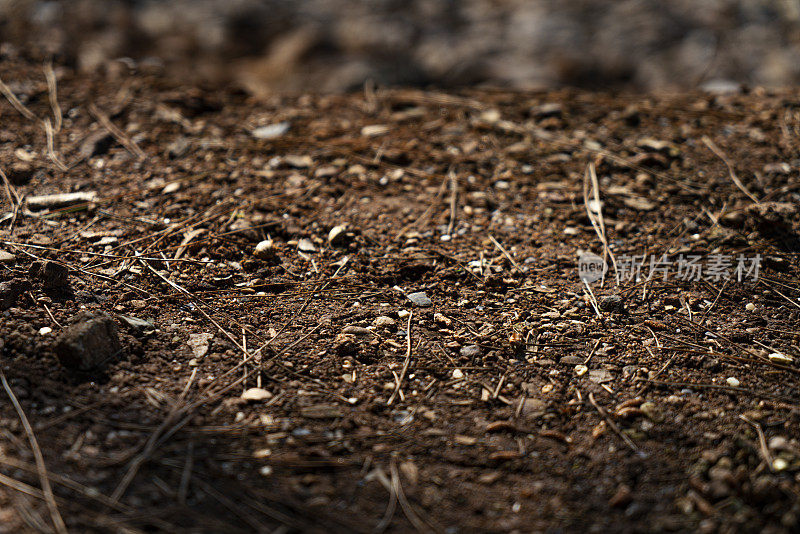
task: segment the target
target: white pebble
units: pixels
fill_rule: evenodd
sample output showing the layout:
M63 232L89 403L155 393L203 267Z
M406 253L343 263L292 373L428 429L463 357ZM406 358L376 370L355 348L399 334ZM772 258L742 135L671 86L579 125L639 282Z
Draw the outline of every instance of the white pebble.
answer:
M39 334L42 335L46 335L52 332L53 331L51 327L43 327L39 330Z
M453 369L452 375L453 379L461 379L464 377L464 373L459 369L455 369L454 371Z
M259 473L263 476L268 476L272 474L273 470L271 466L264 466L259 469Z
M410 314L411 313L406 310L402 309L397 312L399 318L407 318Z
M727 384L732 387L737 387L740 385L740 381L734 377L728 377L726 380Z
M588 366L581 364L577 364L574 369L577 376L581 376L585 374L588 370Z
M377 327L387 327L392 326L396 324L395 320L390 317L386 316L380 316L375 319L374 324Z
M785 459L781 458L775 458L772 465L774 471L779 472L783 471L788 468L789 464L788 463Z
M249 388L241 394L241 399L247 401L253 401L257 402L269 399L273 396L271 392L261 388Z
M781 353L776 352L768 355L769 360L775 363L784 364L789 364L793 362L793 358L789 356L785 355Z
M264 259L268 259L275 256L274 244L272 240L265 240L258 243L255 248L254 252L256 257Z
M757 308L756 307L753 303L747 303L745 307L746 310L749 311L753 311Z

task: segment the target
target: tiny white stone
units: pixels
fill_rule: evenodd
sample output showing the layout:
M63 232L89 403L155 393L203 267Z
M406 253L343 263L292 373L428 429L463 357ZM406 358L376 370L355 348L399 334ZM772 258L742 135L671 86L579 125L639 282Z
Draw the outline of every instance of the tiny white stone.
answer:
M581 364L577 364L574 369L577 376L581 376L585 374L588 370L588 366Z
M267 259L275 255L274 244L272 240L263 240L257 244L254 251L256 257Z
M255 128L251 133L256 139L273 139L282 136L288 132L290 128L290 122L280 122Z
M272 474L273 470L271 466L264 466L259 469L259 473L263 476L268 476Z
M374 325L378 327L386 327L395 325L396 321L392 318L387 316L379 316L374 320Z
M788 463L785 459L781 458L777 458L773 460L772 468L777 472L783 471L788 468L789 464Z
M756 309L756 306L752 303L747 303L745 307L746 310L748 311L752 311Z
M776 352L768 355L769 360L776 363L785 364L789 364L793 362L793 358L789 356L785 355L781 353Z
M162 193L163 194L170 194L178 191L181 187L181 183L177 181L176 182L172 182L168 184L163 188Z
M402 309L397 312L399 318L407 318L410 314L411 313L406 310Z
M270 398L274 395L268 391L264 389L260 388L250 388L244 392L241 396L242 399L248 401L262 401Z
M461 379L464 377L464 373L459 369L454 369L452 373L453 380L454 379Z
M41 335L45 335L50 333L53 331L51 327L43 327L39 330L39 334Z
M306 238L302 238L298 243L298 249L302 252L308 252L306 253L314 252L317 250L315 245L310 239Z
M726 380L727 384L732 387L737 387L740 385L740 381L734 377L728 377Z

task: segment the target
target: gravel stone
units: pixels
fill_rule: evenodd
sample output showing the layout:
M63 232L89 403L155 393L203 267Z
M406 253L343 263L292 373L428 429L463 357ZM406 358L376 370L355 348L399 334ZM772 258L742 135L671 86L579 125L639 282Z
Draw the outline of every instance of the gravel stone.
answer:
M86 371L97 367L118 354L122 349L118 334L117 324L112 318L106 315L101 315L93 318L82 320L68 327L58 336L54 348L57 356L64 367L75 370Z

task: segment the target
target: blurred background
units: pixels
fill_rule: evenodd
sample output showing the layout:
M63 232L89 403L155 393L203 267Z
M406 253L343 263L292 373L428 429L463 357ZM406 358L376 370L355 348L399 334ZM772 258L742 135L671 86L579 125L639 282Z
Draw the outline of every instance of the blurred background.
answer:
M0 0L0 40L3 52L45 57L52 54L84 71L113 70L121 64L145 64L170 74L234 82L254 93L280 91L341 91L359 88L369 79L378 85L405 85L449 87L482 85L521 88L572 86L597 89L670 90L737 83L768 86L796 85L800 80L800 0L158 0L76 0L70 1Z

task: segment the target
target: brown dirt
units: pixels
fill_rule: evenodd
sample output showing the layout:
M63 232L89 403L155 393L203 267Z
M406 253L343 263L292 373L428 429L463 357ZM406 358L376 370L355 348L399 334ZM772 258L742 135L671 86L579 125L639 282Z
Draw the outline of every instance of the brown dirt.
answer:
M178 87L144 71L90 78L57 68L63 126L54 139L57 154L70 168L62 172L47 158L44 128L0 102L0 165L11 181L2 197L1 248L15 255L15 262L0 263L0 282L22 280L0 320L0 365L36 433L65 523L74 532L217 532L287 531L369 532L382 522L388 532L743 531L788 532L797 530L800 458L797 365L768 359L770 351L798 357L798 182L800 119L798 92L640 96L630 94L381 91L341 96L276 97L260 102L221 88ZM602 251L583 202L583 176L589 162L597 165L607 235L615 254L763 254L759 282L661 280L592 285L596 298L619 294L624 309L596 314L577 275L577 250ZM52 530L26 434L10 401L0 404L2 474L30 486L2 478L0 532ZM100 311L117 320L123 350L96 368L65 369L53 350L60 332ZM36 117L52 117L41 67L6 60L1 75ZM24 196L96 191L97 202L46 211L27 210ZM123 132L130 143L98 143L97 154L87 157L85 138L104 131L92 104ZM69 287L53 287L28 272L42 258L69 267ZM754 197L790 205L755 209L702 138L712 139ZM256 140L253 127L289 121L290 131L275 140ZM273 397L248 404L239 395L259 382ZM276 258L256 259L255 245L271 236ZM424 290L434 306L415 308L405 295ZM345 239L330 246L329 231L346 223ZM197 356L188 342L209 338L207 354ZM121 316L149 320L154 327L132 328ZM297 242L308 238L317 251L300 254ZM502 254L489 237L503 245L518 267ZM396 323L371 328L381 315ZM399 376L402 394L390 400Z

